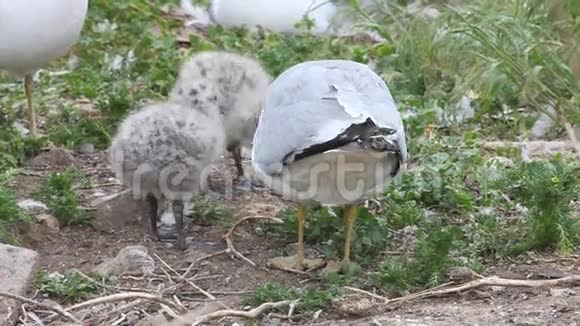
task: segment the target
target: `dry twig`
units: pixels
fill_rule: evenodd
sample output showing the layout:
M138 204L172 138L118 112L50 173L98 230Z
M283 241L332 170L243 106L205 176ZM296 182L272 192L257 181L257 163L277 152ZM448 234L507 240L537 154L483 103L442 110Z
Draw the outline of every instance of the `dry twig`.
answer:
M183 311L181 307L175 303L169 300L165 299L160 296L154 295L149 293L139 292L129 292L125 293L120 293L98 298L92 299L72 306L67 308L66 311L78 310L87 307L110 302L122 301L132 299L144 299L149 301L153 301L167 306L178 311Z
M200 287L198 286L190 280L187 279L183 277L168 264L159 256L156 254L153 255L167 268L175 274L179 278L204 295L209 299L214 300L217 298L211 294ZM229 307L225 306L224 304L220 302L220 303L224 308L228 309Z
M495 276L486 277L468 282L461 285L435 290L431 289L416 293L411 294L397 298L391 299L374 294L363 290L347 287L347 289L360 293L366 294L374 298L382 301L382 304L386 305L405 302L414 300L440 296L457 293L461 293L465 291L472 290L486 286L522 287L535 288L547 288L571 285L580 282L580 275L572 275L558 279L540 280L531 280L509 279L502 278Z
M200 316L196 316L189 314L182 316L171 323L166 324L165 326L190 325L195 326L208 321L215 319L227 317L236 317L252 319L256 318L268 310L275 309L292 304L295 301L289 300L277 302L267 302L249 311L227 310L222 310Z
M59 307L46 304L30 299L18 295L2 292L0 292L0 296L16 300L25 303L32 305L34 307L39 307L54 312L64 318L76 324L81 324L81 321L68 312Z
M227 255L232 254L250 265L254 267L258 267L255 263L237 251L233 243L232 237L237 227L246 221L258 219L259 220L271 220L278 224L284 222L278 218L270 216L248 216L238 220L228 231L223 237L224 241L226 242L227 248L223 250L201 257L194 261L183 275L184 278L194 266L200 262L207 259L222 255Z

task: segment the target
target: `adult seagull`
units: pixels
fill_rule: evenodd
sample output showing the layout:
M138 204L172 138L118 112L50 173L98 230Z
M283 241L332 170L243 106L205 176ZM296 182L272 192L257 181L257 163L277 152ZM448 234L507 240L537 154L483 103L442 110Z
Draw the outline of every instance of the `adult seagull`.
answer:
M0 68L20 77L24 77L25 91L27 97L29 126L32 136L36 136L36 115L32 103L33 73L50 61L65 55L69 49L79 36L86 17L88 6L88 0L0 0Z
M400 171L407 158L407 151L404 128L400 114L385 82L367 66L353 61L337 60L323 60L300 63L283 72L270 86L253 141L252 164L257 176L276 193L298 203L298 251L296 256L274 258L270 262L273 266L288 270L307 270L313 262L304 258L303 235L307 209L316 205L345 206L345 243L342 263L333 265L339 268L350 262L350 248L352 225L356 218L356 207L382 191Z

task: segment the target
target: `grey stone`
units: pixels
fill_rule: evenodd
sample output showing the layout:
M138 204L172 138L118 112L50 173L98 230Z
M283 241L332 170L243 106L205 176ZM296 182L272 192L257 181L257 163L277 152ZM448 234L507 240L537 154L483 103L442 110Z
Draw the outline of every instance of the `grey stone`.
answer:
M95 268L94 271L101 274L105 274L120 275L127 272L148 274L152 273L155 268L155 263L152 257L148 253L147 248L138 244L137 246L129 246L122 249L117 256L104 262Z
M83 143L79 148L79 152L83 154L93 154L95 151L95 145L91 143Z
M49 232L50 233L55 234L59 232L60 230L60 224L58 220L53 216L49 214L40 214L36 216L35 217L38 223L44 225L42 226L46 226L46 228Z
M30 160L27 164L28 166L37 167L63 167L72 166L76 164L76 160L70 151L60 148L56 148L50 151L42 153Z
M17 121L13 123L13 127L17 130L21 137L26 137L30 132L23 124Z
M576 295L576 291L570 288L564 288L560 289L554 288L555 289L550 289L550 295L551 295L555 297L567 297Z
M26 199L19 202L18 201L18 206L29 213L34 214L39 214L48 212L49 210L47 206L44 203L30 199Z
M0 291L22 296L24 296L33 278L36 271L39 255L37 252L27 249L8 245L0 244ZM0 325L15 325L19 314L21 303L17 301L0 297Z

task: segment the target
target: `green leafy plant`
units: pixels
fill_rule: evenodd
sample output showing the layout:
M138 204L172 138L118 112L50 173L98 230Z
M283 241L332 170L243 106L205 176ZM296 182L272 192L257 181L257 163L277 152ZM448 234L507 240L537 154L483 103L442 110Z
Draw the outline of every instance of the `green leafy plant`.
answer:
M444 226L439 222L431 222L424 225L420 228L414 252L410 257L405 256L401 257L388 258L379 268L379 271L375 274L375 278L378 285L395 294L400 295L412 288L426 286L430 287L438 285L442 280L446 269L459 263L452 256L453 251L457 248L462 239L462 231L456 226Z
M37 273L35 280L35 286L40 292L48 295L53 298L59 299L66 303L77 302L88 298L92 295L100 293L104 288L89 280L76 272L72 272L63 274L57 273L49 273L45 270L42 270ZM90 274L88 276L95 280L105 283L107 282L107 278L97 274Z
M82 175L76 168L71 167L63 172L54 172L49 175L34 192L34 196L39 200L45 203L62 225L84 225L90 223L90 219L86 211L81 206L81 199L75 188L76 185L83 181Z
M225 226L231 225L235 221L234 210L228 207L212 201L204 196L202 196L195 199L191 204L189 209L190 213L189 215L193 218L196 223L202 222L211 224L216 222L216 221L220 223Z
M2 187L0 187L0 242L6 242L14 244L18 244L17 237L14 232L14 227L19 223L26 223L30 221L30 216L18 206L16 195L12 190Z
M328 309L330 306L333 298L339 294L339 289L333 287L326 289L318 289L314 288L302 289L296 289L277 283L268 282L260 285L250 294L244 298L244 304L249 305L256 306L266 302L273 302L287 300L299 300L296 306L296 312L297 314L314 311L321 309Z
M337 258L342 256L344 245L344 209L338 208L331 210L325 207L321 207L313 210L309 210L308 215L305 221L305 233L304 238L306 243L311 244L323 244L323 248L327 257ZM359 207L357 213L357 218L354 223L351 244L351 253L357 256L357 262L364 265L372 262L375 256L385 248L388 235L388 230L385 219L382 217L375 218L366 208ZM279 216L284 223L275 225L269 227L270 232L282 233L291 239L296 239L297 233L297 227L296 210L291 207L282 211Z
M519 167L511 170L504 180L499 181L499 186L507 188L514 199L522 203L529 211L526 221L526 244L527 250L541 249L553 247L564 253L570 252L573 246L580 238L580 223L570 215L573 210L572 199L578 199L579 194L578 173L580 169L577 163L573 164L567 164L561 159L556 158L547 162L537 161L526 163L521 163Z

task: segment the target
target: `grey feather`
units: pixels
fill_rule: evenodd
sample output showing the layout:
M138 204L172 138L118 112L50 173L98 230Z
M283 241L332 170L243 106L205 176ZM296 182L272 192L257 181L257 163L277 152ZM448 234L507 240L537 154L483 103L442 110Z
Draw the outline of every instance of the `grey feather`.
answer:
M302 63L294 66L284 72L272 83L266 99L264 110L260 116L258 127L255 134L252 156L253 164L259 165L261 170L269 175L281 172L284 158L291 152L300 150L311 145L332 139L354 123L362 123L369 117L378 127L394 129L396 133L392 136L398 145L401 153L401 164L407 160L407 151L404 127L393 98L387 86L381 78L365 65L351 61L337 60L322 60Z
M234 53L219 51L206 51L197 53L185 62L181 69L176 82L170 93L170 100L176 102L188 105L200 97L197 93L190 93L192 83L198 83L202 82L206 85L213 85L218 91L215 102L224 115L224 119L226 134L226 146L230 149L240 146L250 147L257 124L257 120L263 105L263 101L271 80L271 78L261 65L254 59Z
M138 198L144 198L149 192L159 199L188 199L200 189L202 182L202 175L214 160L218 159L223 150L225 136L222 123L214 103L198 104L198 110L174 103L159 103L145 106L128 116L120 126L110 148L112 168L117 178L125 185L132 188L134 195ZM210 94L211 90L207 89L205 93Z

